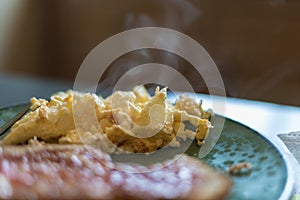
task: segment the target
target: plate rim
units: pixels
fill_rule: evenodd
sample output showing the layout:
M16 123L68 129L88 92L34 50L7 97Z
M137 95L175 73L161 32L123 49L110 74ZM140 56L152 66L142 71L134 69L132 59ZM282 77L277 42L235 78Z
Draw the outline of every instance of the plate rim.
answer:
M279 200L285 200L291 198L294 190L295 188L295 174L291 172L293 172L296 166L297 162L296 160L283 142L278 138L277 134L275 135L268 134L268 135L264 134L259 131L258 131L253 128L249 127L249 126L244 124L229 117L224 116L219 114L215 114L217 115L225 118L225 119L235 123L253 131L265 140L270 143L280 156L284 162L287 172L287 176L285 185L283 190L279 198Z

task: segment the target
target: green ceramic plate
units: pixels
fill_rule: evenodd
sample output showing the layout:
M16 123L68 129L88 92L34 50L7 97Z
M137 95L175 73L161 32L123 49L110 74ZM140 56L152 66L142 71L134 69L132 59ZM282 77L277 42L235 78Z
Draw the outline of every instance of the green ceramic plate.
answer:
M224 127L220 138L212 150L207 156L203 158L205 162L221 172L226 173L231 166L240 162L249 162L252 166L252 170L248 173L232 176L233 186L229 199L272 199L287 198L291 191L289 184L288 165L279 150L267 139L253 130L243 125L228 119L225 119ZM1 126L23 109L24 106L20 105L1 109L0 110L0 126ZM188 155L198 157L199 147L193 142L186 152ZM221 116L215 116L212 120L212 123ZM213 134L213 130L209 134Z
M271 142L261 135L253 130L243 125L229 119L225 119L225 123L220 137L216 145L208 155L204 157L204 161L218 170L227 173L230 166L238 163L245 162L251 163L253 169L247 173L231 176L234 185L233 186L229 199L277 199L281 198L289 180L287 170L287 164L279 151ZM194 153L199 151L196 145L192 145L187 152L190 155L198 156ZM213 134L213 128L210 134ZM219 116L215 116L217 119ZM212 119L213 124L214 119Z

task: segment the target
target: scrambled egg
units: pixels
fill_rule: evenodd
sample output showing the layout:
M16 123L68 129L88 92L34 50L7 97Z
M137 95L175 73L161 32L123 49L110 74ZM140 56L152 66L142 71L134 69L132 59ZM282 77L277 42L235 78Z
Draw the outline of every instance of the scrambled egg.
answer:
M166 88L162 89L157 88L154 96L151 96L143 86L139 86L130 91L117 91L107 98L103 98L94 94L77 92L73 91L61 92L52 96L50 100L31 98L31 112L25 115L22 119L15 123L10 132L2 141L2 145L15 144L24 144L30 142L34 139L47 143L72 144L78 144L87 143L98 145L105 146L113 152L118 147L126 151L133 152L152 152L167 145L174 147L178 147L181 141L188 139L196 139L199 145L203 143L208 133L211 126L209 121L210 113L203 110L201 106L202 102L198 102L194 99L187 96L181 96L174 105L167 101L167 95ZM196 128L192 130L187 128L186 123L190 124ZM92 123L95 115L97 126Z

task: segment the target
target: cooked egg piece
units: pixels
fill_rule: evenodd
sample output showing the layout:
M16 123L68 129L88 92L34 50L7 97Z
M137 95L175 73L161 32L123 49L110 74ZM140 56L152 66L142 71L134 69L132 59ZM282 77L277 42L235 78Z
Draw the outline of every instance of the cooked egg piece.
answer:
M190 97L182 95L174 105L167 101L167 88L160 89L157 86L154 96L151 97L144 86L139 86L130 91L117 91L105 99L95 94L86 93L82 93L70 90L66 92L60 92L51 96L50 101L43 99L32 98L32 111L27 114L12 126L9 134L2 141L2 145L11 144L23 144L34 138L45 143L76 144L86 143L104 146L112 151L119 147L127 151L136 152L152 152L167 145L174 147L180 146L180 142L184 140L196 138L198 145L203 144L211 126L209 119L210 113L202 110L201 103ZM185 124L186 122L190 123L195 129L189 129Z

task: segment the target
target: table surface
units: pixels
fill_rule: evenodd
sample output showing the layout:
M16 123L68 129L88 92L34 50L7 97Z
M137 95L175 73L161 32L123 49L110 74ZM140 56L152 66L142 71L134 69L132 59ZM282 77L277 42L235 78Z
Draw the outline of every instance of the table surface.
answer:
M270 135L293 132L300 130L300 108L298 107L290 106L264 102L249 100L233 98L226 98L225 103L225 111L224 115L229 118L239 122L263 134ZM200 94L199 96L203 101L203 106L209 108L211 105L209 96ZM216 102L223 101L225 100L219 97L215 97ZM207 100L208 105L204 105Z

